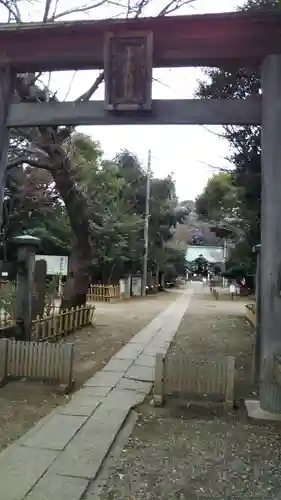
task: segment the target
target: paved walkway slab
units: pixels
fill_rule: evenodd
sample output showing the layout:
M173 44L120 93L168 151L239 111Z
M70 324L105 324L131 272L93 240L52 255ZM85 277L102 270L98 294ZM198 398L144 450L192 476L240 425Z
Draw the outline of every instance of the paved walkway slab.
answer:
M68 404L62 407L59 411L60 415L61 414L72 416L79 416L90 417L96 409L101 403L104 397L99 398L91 396L87 398L83 397L83 398L72 401Z
M130 367L126 374L126 378L136 380L152 382L154 381L154 367L141 366L133 364L131 368Z
M133 408L143 402L145 396L143 392L137 391L135 390L115 388L109 395L106 400L104 404L107 408L115 408L127 406Z
M38 481L48 469L58 456L60 452L52 450L44 450L22 446L18 446L17 448L13 448L11 453L0 454L0 498L4 500L20 500L25 499L29 491Z
M109 371L126 373L126 372L132 364L132 359L111 359L103 369L102 371Z
M95 478L105 457L107 454L118 432L130 410L130 407L122 408L105 407L101 405L87 422L81 430L73 439L50 468L50 472L61 475L84 478L90 480Z
M125 390L134 391L137 393L139 393L143 394L143 400L146 395L148 395L151 389L151 383L146 381L142 381L131 379L124 377L119 383L116 388L123 391Z
M78 416L57 414L50 420L31 437L25 441L24 446L27 447L57 450L63 450L69 442L86 421L86 416Z
M144 366L149 367L154 367L155 365L155 356L151 355L153 356L142 354L135 360L134 365Z
M1 489L0 500L45 500L55 498L62 500L82 500L86 489L97 475L104 460L132 408L140 404L150 392L154 376L155 357L158 352L166 353L188 306L190 293L188 290L143 329L114 356L104 368L88 380L81 389L74 394L66 405L57 408L18 440L0 454L0 479Z
M106 387L111 389L114 388L124 375L126 371L126 369L125 368L123 372L118 371L114 372L110 371L107 372L103 370L98 372L85 383L84 386L87 387L91 386L92 387Z
M143 351L144 347L147 344L141 343L134 343L130 342L128 344L115 354L112 359L129 359L134 361L137 356Z
M52 474L48 472L39 482L25 498L28 500L69 500L73 498L80 500L83 496L89 483L88 484L88 480L83 479L79 478L69 477Z

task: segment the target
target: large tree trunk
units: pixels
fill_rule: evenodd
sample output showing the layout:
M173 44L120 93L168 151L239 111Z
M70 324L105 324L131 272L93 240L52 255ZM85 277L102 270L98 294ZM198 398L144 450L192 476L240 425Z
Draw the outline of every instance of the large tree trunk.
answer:
M73 237L72 248L69 264L69 271L64 289L64 294L61 305L61 309L67 309L85 304L89 284L90 268L92 260L92 253L90 241L90 229L87 202L84 196L81 192L74 179L69 158L60 152L60 154L56 154L52 159L56 162L55 167L51 172L58 191L65 204L69 219Z
M90 241L90 227L87 201L77 185L71 163L67 153L62 147L64 140L70 137L71 130L66 128L64 132L59 127L38 127L38 134L36 138L37 147L47 154L47 158L43 157L40 168L45 168L51 173L59 193L65 204L72 232L72 248L69 265L69 272L64 290L64 295L61 306L64 309L82 305L86 302L86 296L88 288L91 262L92 262L92 251ZM16 83L16 90L22 101L39 101L43 102L49 99L46 92L41 90L36 84L36 80L35 75L29 74L22 77L18 76Z

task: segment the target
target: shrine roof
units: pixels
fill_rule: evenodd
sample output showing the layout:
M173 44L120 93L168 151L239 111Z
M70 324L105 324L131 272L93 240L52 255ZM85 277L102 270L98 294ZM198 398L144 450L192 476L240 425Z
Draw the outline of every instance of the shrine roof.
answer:
M102 69L104 64L104 40L109 31L119 37L128 32L132 33L141 31L153 33L153 67L179 67L200 66L223 67L257 67L267 55L281 53L281 11L231 12L230 13L131 19L113 19L90 21L71 21L46 24L37 23L21 24L0 24L0 64L11 64L18 72L33 71L93 69Z

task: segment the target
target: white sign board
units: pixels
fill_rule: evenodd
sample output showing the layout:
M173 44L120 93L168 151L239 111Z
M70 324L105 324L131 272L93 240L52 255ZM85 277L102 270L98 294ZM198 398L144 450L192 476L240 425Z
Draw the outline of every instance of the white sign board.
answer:
M123 294L125 293L125 281L122 279L120 279L119 283L120 289L120 293Z
M56 275L65 276L67 275L68 265L68 257L64 256L41 255L36 255L36 260L45 260L47 264L47 275Z
M230 287L230 294L235 294L236 290L236 286L233 284L231 284Z
M141 296L141 286L142 282L140 277L132 277L132 292L133 296Z

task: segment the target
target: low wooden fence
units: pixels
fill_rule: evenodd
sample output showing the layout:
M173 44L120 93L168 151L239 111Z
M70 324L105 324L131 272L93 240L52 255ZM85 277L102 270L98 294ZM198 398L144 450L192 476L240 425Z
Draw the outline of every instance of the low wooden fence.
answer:
M10 378L23 378L46 381L57 383L63 386L65 391L69 391L73 385L73 361L74 347L72 343L58 343L17 341L13 339L0 339L0 385L4 385Z
M8 326L15 323L14 319L15 309L16 282L4 280L0 280L0 328Z
M248 323L254 328L256 328L256 315L255 304L248 304L244 307L246 308L245 318Z
M60 307L55 305L48 308L43 317L39 316L34 320L32 322L32 326L31 339L34 340L44 341L49 340L55 340L60 337L66 336L74 331L84 327L92 323L95 309L95 306L91 305L87 305L62 312L60 312ZM0 337L6 337L4 330L11 327L11 335L13 335L12 328L16 326L16 320L7 313L6 311L0 310ZM1 316L1 312L5 314Z
M115 299L120 299L120 287L119 285L113 286L115 285L104 285L94 284L89 286L87 297L87 301L98 301L109 302Z
M32 322L33 327L32 330L32 340L40 341L55 340L58 338L66 336L74 331L84 327L92 323L95 309L95 306L88 305L75 308L45 317L37 317L37 319Z
M2 308L0 310L0 328L15 323L14 317L13 317L14 315L9 313L6 309Z
M219 298L219 293L216 288L211 286L210 289L210 291L216 300L220 299Z
M17 285L17 282L15 281L4 280L0 280L0 291L4 289L6 288L4 287L10 286L16 289Z
M164 358L161 354L157 354L156 359L154 393L154 398L155 404L161 405L165 396L170 395L175 395L186 398L195 399L201 398L218 401L224 401L225 407L233 407L234 373L235 358L231 357L219 358L204 357L206 358L191 357L186 355L168 355Z

